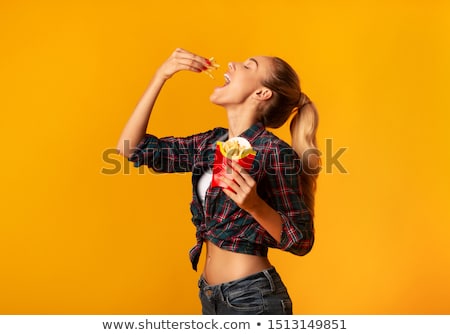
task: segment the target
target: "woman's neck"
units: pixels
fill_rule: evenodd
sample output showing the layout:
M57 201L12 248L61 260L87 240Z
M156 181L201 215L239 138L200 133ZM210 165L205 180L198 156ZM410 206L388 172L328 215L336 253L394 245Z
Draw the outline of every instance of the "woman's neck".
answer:
M229 138L236 137L243 133L246 130L256 123L258 120L255 113L250 113L242 111L231 112L227 110L228 114L228 122Z

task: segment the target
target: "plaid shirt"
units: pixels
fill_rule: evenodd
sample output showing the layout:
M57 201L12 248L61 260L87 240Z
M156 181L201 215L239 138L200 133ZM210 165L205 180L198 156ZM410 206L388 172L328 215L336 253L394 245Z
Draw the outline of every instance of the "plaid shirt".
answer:
M313 220L302 198L298 177L301 170L300 158L289 145L264 128L263 123L257 123L240 135L248 140L257 153L249 174L256 180L258 195L280 214L282 221L281 241L278 243L250 214L239 207L218 186L207 190L204 209L197 192L197 184L202 174L213 166L216 142L227 138L228 133L227 129L219 128L187 137L170 137L158 138L147 133L129 158L136 168L144 164L158 172L192 172L193 194L191 205L192 221L196 227L197 244L189 251L193 269L197 271L197 265L204 240L208 240L223 249L240 253L263 256L267 256L268 247L282 249L297 255L306 255L311 249L314 242L314 231Z

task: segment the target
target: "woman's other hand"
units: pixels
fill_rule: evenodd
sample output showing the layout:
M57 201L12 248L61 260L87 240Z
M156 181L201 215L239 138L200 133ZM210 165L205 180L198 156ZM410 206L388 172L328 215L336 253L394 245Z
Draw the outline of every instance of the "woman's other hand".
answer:
M231 171L223 176L222 180L230 189L224 188L223 192L229 197L242 209L246 211L279 243L281 242L282 230L283 223L280 214L259 197L257 190L257 184L247 171L236 162L232 160L230 167Z
M230 189L223 188L223 192L233 200L238 206L251 214L253 211L257 210L260 205L261 207L262 200L257 193L257 185L255 181L246 170L235 161L231 160L228 171L221 179Z
M157 71L156 75L161 76L162 79L166 80L172 77L176 73L183 70L186 70L194 72L201 72L207 69L210 64L208 59L205 58L192 53L181 48L177 48L171 55L160 67Z

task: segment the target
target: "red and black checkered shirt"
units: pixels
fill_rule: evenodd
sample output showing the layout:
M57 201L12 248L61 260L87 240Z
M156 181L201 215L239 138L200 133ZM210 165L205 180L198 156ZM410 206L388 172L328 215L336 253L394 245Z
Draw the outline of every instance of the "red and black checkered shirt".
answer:
M303 200L299 184L299 175L301 171L301 162L298 156L290 146L272 133L266 130L262 123L257 123L240 135L248 140L257 153L252 167L248 172L256 180L258 195L280 214L282 221L282 230L281 239L279 243L247 212L239 207L218 187L210 187L206 193L204 208L197 193L197 183L202 174L213 166L216 144L217 140L224 140L228 133L227 129L219 128L187 137L167 137L159 138L146 133L129 159L136 168L144 164L158 172L192 172L193 194L191 205L192 221L196 227L196 244L190 251L190 258L194 269L196 270L204 239L208 240L221 248L239 253L266 256L269 247L285 250L297 255L306 255L311 249L314 242L314 230L313 219Z

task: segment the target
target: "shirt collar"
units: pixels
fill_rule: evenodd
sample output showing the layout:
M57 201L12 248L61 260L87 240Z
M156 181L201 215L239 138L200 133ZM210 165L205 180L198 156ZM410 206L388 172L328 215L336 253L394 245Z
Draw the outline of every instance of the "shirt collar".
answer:
M246 130L241 134L238 136L245 138L251 143L263 132L264 132L265 128L262 122L258 122L256 123Z

